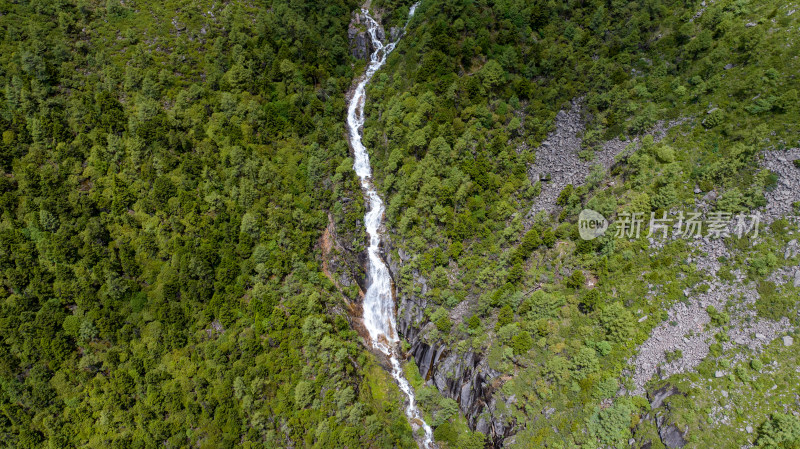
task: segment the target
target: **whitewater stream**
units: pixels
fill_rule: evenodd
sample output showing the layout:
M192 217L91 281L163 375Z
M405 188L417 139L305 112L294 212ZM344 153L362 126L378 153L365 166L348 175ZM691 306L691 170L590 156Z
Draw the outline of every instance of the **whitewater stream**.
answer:
M354 152L354 170L360 179L362 188L366 197L368 211L364 218L366 230L369 237L367 290L363 299L363 322L368 332L373 346L389 358L392 368L392 375L407 398L408 404L405 412L414 429L420 427L425 431L419 442L422 449L435 449L431 427L426 423L416 405L414 393L402 370L399 359L399 340L396 329L395 306L392 290L392 282L389 271L380 254L381 231L384 208L384 204L371 180L371 168L368 153L362 142L360 131L364 121L364 106L366 95L365 89L372 77L384 64L389 53L395 48L397 41L388 43L384 45L378 37L379 24L371 17L368 10L362 8L362 13L365 18L369 37L374 48L364 75L358 82L348 105L347 124L350 142ZM413 16L416 4L409 10L409 20Z

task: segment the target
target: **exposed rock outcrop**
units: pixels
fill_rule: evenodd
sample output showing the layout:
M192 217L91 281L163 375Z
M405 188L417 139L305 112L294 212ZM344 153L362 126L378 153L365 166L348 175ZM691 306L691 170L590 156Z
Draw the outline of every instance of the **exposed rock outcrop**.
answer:
M366 287L366 275L365 268L367 264L366 253L355 250L351 243L357 240L354 235L340 236L333 218L329 213L328 224L317 244L321 252L322 271L338 289L345 301L350 323L355 330L362 336L367 336L368 333L364 327L362 321L363 311L360 299L363 295ZM352 289L354 285L358 286L357 293Z
M421 297L400 289L396 290L398 332L411 346L407 355L414 358L421 375L429 385L434 385L444 396L456 401L470 428L485 433L494 447L502 447L508 438L512 437L515 432L515 426L506 419L497 409L497 401L510 402L514 398L505 398L497 392L502 383L500 373L490 368L484 356L472 351L460 353L448 347L441 342L426 342L423 336L435 326L425 318L424 312L427 302L424 298L424 294L427 290L427 280L418 273L414 273L414 282L420 286ZM398 258L392 257L392 242L387 236L384 240L383 255L391 273L396 277L404 261L408 259L402 250L397 250Z
M664 445L669 448L681 448L686 445L687 442L684 437L685 435L676 425L659 425L659 437Z
M328 225L320 238L319 245L322 252L322 265L323 271L339 289L357 284L362 293L365 288L365 272L363 268L366 263L366 255L355 252L352 245L347 245L337 234L337 230L332 216L328 214Z
M694 263L699 271L709 275L706 291L684 291L687 301L678 303L668 310L668 318L652 330L650 337L640 346L638 354L629 361L632 368L633 394L643 394L645 384L659 371L662 379L674 374L687 372L695 368L708 354L717 329L709 325L711 319L706 309L711 305L718 310L724 310L730 299L737 297L742 298L730 309L732 321L727 333L731 341L723 343L723 350L728 350L736 346L745 346L752 351L758 352L775 339L792 328L787 317L775 321L759 318L752 306L760 297L755 284L747 281L745 274L738 271L731 273L736 277L730 282L722 280L716 275L720 268L720 259L732 257L723 240L703 237L689 243L700 254L686 262ZM766 193L767 204L761 212L760 225L762 229L777 219L793 213L792 204L800 200L800 171L793 164L793 160L800 158L800 149L792 149L785 151L767 151L762 154L761 165L779 175L777 187ZM779 269L769 277L779 285L789 282L794 275ZM698 210L705 211L709 209L707 202L713 201L715 197L707 195L698 202ZM682 357L667 363L665 353L681 349ZM740 361L738 355L734 362Z
M359 10L353 12L352 18L348 28L348 36L350 47L350 51L354 58L364 60L368 60L370 55L375 49L369 36L367 30L365 23L366 20L362 12ZM391 30L391 39L395 41L395 37L402 33L402 29L397 29L394 26ZM385 34L382 27L377 27L377 36L381 41L385 41ZM380 17L376 16L376 20L380 21Z
M586 161L579 157L585 124L581 116L582 98L572 100L570 109L559 111L555 119L555 129L536 150L536 162L528 168L528 175L532 183L543 180L541 193L535 200L528 214L529 218L541 211L553 212L556 208L556 200L559 194L567 185L571 184L576 187L584 184L593 166L598 165L607 170L617 162L617 157L621 155L630 144L638 145L640 138L635 136L631 141L617 138L604 142L596 152L592 160ZM683 120L670 121L659 121L649 132L657 143L663 138L669 129L683 122Z
M651 410L644 418L655 424L661 441L665 446L672 449L680 448L688 444L686 439L688 432L688 428L682 429L673 422L669 405L665 401L672 396L684 394L676 387L668 384L648 394ZM652 443L648 441L642 447L651 447Z

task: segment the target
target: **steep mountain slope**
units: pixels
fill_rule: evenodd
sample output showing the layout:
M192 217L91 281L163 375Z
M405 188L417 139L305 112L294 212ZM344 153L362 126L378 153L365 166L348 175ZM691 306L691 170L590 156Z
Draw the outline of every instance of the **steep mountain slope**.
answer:
M399 391L350 328L342 294L357 298L357 286L334 288L317 259L326 226L347 239L345 246L361 245L363 206L359 189L344 136L345 92L356 73L347 49L347 25L355 2L167 2L113 1L0 1L0 322L0 446L21 448L292 447L415 447L411 431L403 415Z
M789 1L423 0L402 41L368 86L363 141L370 152L374 183L386 204L383 256L393 279L404 369L439 448L539 447L794 447L800 442L797 373L800 278L799 215L799 5ZM360 301L368 284L364 203L345 134L346 97L371 49L353 1L248 2L112 0L0 1L0 441L7 447L204 447L410 448L417 446L387 360L364 345ZM712 238L708 223L701 238L650 235L649 217L684 217L696 209L707 222L717 213L763 214L760 232ZM393 41L409 14L410 0L376 0L366 5ZM613 222L604 236L581 239L578 216L587 207ZM614 236L629 212L643 213L642 234Z
M732 371L745 373L730 382L761 376L749 363L797 330L797 287L774 276L793 277L799 260L787 248L796 243L797 222L780 216L800 213L792 182L794 146L798 146L797 6L783 2L475 2L431 1L420 4L417 21L372 86L364 134L386 202L391 238L385 251L396 280L401 329L414 364L420 401L434 419L436 440L444 447L460 447L459 436L466 428L484 433L495 447L658 447L662 444L699 444L723 424L712 409L694 409L690 402L651 401L653 392L671 375L727 376ZM699 211L706 222L717 213L766 213L781 210L763 222L760 234L722 240L648 237L650 217ZM615 225L601 238L586 241L578 236L577 217L585 206L619 222L627 211L645 216L640 238L615 238ZM769 421L768 412L743 401L736 404L751 429ZM741 426L729 446L768 439ZM683 383L680 396L710 400L699 386ZM640 347L656 328L678 338ZM684 340L703 350L683 354ZM797 386L786 386L781 398L798 394ZM694 334L676 320L693 320ZM780 364L775 371L786 376L791 365ZM668 412L648 411L672 403ZM782 164L761 164L762 156ZM800 412L795 404L783 413Z

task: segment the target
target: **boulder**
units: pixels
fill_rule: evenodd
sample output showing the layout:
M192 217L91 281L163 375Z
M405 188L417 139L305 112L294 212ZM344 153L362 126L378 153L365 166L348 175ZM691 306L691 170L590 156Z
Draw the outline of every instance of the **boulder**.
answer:
M651 409L659 408L663 404L664 400L674 395L681 394L677 387L669 385L667 385L652 393L651 398Z
M350 50L353 57L364 60L368 60L371 54L375 49L366 28L368 22L362 13L354 13L348 28L348 38L350 45ZM382 26L379 25L376 30L376 35L379 40L385 41L385 34Z
M367 60L371 52L372 46L369 38L365 30L361 30L351 24L348 30L348 39L350 43L351 53L356 59Z
M686 445L687 442L685 438L685 434L679 430L677 426L673 425L663 427L659 428L659 436L662 442L666 447L674 449L677 448L681 448Z

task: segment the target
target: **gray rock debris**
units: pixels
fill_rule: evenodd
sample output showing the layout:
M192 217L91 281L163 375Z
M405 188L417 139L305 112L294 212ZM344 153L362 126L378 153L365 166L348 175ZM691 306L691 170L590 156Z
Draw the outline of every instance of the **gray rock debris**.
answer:
M723 350L728 351L737 345L744 346L755 352L762 350L766 345L791 329L791 324L785 317L777 322L759 318L751 306L759 297L755 284L746 282L744 274L736 271L734 282L721 281L717 276L720 267L719 258L731 256L723 241L716 239L700 238L689 243L702 255L692 258L698 270L709 275L708 290L703 293L684 292L689 300L674 305L668 312L668 318L653 329L650 338L640 346L638 354L629 361L634 387L631 393L638 396L644 393L644 386L659 370L663 378L692 370L708 355L710 345L714 342L713 336L719 330L708 326L710 320L706 308L713 305L717 310L724 310L730 298L742 297L741 301L733 305L730 311L732 320L728 334L730 341L723 344ZM800 149L792 149L785 151L767 151L762 156L761 165L779 175L779 182L775 189L766 194L767 204L762 212L762 229L777 219L793 213L792 203L800 200L800 172L793 164L793 160L800 158ZM791 275L784 270L778 270L769 277L781 285L792 278L797 282L798 274ZM667 363L665 353L679 349L684 353L681 359ZM699 201L702 210L712 198ZM739 362L742 356L738 355L733 362ZM673 326L670 321L678 323Z
M768 203L765 209L766 221L770 222L787 215L797 215L792 203L800 201L800 170L794 166L793 161L800 158L800 147L783 151L767 151L763 153L761 161L762 167L770 170L779 176L777 187L765 195Z
M797 255L800 250L800 245L798 245L797 239L793 239L787 243L787 246L784 253L784 259L788 259L793 258Z
M532 184L544 178L550 178L542 183L541 194L535 199L532 207L528 214L529 219L541 211L554 212L557 208L555 202L560 192L570 183L575 187L583 185L593 166L598 165L607 170L616 162L616 158L632 143L638 146L639 136L629 140L616 138L602 144L600 149L596 151L593 160L585 161L579 158L578 154L581 150L582 135L585 125L581 117L582 98L572 100L570 109L559 111L555 119L555 129L536 150L536 161L527 171ZM653 136L655 141L661 141L669 129L683 122L683 119L670 122L659 121L649 133Z

